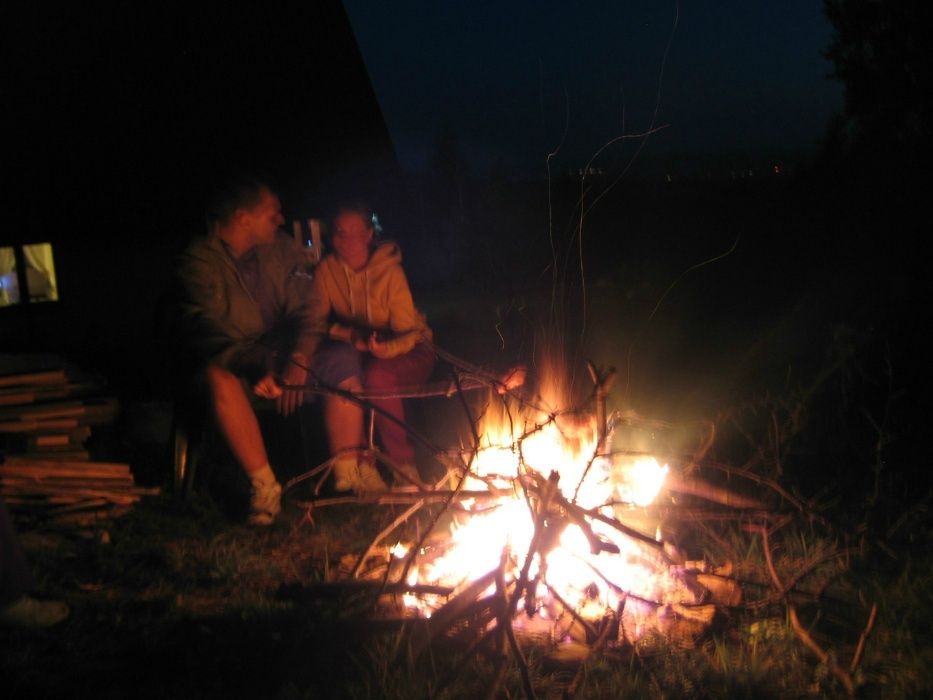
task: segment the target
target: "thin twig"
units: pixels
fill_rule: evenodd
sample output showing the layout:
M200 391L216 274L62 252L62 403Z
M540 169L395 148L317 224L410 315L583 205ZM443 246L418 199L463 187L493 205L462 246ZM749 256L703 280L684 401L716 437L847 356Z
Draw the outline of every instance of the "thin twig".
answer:
M859 666L864 651L865 643L873 628L877 617L878 608L877 603L873 603L869 618L864 629L861 634L849 668L850 674L854 674Z
M822 649L815 641L800 622L795 609L793 605L787 604L790 622L795 633L802 642L820 659L821 663L825 664L831 673L837 677L843 685L850 696L854 695L855 687L850 674L836 664L833 660L829 653Z
M529 700L534 700L535 694L528 667L523 654L517 642L511 622L512 618L508 613L510 609L508 594L504 578L505 569L509 561L508 549L504 547L496 577L496 584L502 603L498 620L498 624L503 630L519 669L522 680L524 695ZM516 595L520 594L520 590L516 587Z
M600 652L608 640L610 632L614 627L614 621L609 614L604 619L599 635L590 649L590 652L587 658ZM565 690L563 694L563 699L568 700L575 695L584 678L586 659L580 665L572 681Z
M398 526L404 522L424 505L425 501L422 499L413 504L395 519L374 538L369 546L363 554L359 557L350 574L350 578L357 578L360 570L363 564L370 554L378 545L384 537L388 536Z
M578 614L568 602L567 603L545 579L543 583L551 595L571 616L579 624L584 627L589 638L594 638L598 635L596 629L584 618Z

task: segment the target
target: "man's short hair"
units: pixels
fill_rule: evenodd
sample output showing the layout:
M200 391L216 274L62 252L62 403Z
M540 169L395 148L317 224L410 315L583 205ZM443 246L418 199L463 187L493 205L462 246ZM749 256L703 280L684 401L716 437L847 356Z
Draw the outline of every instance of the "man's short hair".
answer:
M205 208L205 214L208 224L227 224L238 209L250 209L259 203L265 191L273 192L274 190L270 180L262 175L251 173L239 173L229 177L216 187L208 199Z

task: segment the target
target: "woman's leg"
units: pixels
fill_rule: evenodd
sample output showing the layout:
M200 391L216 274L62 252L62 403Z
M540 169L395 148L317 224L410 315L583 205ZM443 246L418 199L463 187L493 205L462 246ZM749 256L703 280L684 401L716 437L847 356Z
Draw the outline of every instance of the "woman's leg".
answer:
M330 451L332 455L336 455L345 450L363 447L364 442L363 433L363 410L358 404L336 395L328 394L325 399L324 416ZM341 389L354 393L359 393L362 388L360 381L357 377L351 377L346 379L337 386Z
M390 392L424 383L432 372L435 360L434 352L425 344L418 344L409 353L393 358L385 359L371 358L365 367L363 384L366 391L377 392ZM414 463L414 450L408 439L406 430L394 420L377 411L375 415L375 427L383 447L388 456L399 465ZM398 398L372 400L375 406L399 421L404 422L405 415L402 400Z
M328 394L325 399L324 416L330 451L335 458L334 462L335 490L379 491L387 487L372 464L360 460L360 451L365 447L363 429L363 410L357 403L333 394ZM336 387L348 392L359 393L362 388L361 354L351 346L343 343L326 343L316 355L312 370L315 379L329 386Z

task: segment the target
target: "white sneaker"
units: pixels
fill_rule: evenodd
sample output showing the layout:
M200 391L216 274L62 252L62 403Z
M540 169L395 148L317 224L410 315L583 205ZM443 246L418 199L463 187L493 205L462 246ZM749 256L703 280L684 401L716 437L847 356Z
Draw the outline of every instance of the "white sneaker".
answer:
M359 490L369 492L376 492L387 491L388 487L378 471L371 461L364 459L359 463Z
M334 487L336 491L343 492L353 490L358 490L359 475L356 455L352 456L344 456L339 458L334 461L333 468L335 480Z
M252 485L252 490L248 520L251 525L266 526L271 525L275 518L281 512L281 485L276 481L266 482L254 481Z

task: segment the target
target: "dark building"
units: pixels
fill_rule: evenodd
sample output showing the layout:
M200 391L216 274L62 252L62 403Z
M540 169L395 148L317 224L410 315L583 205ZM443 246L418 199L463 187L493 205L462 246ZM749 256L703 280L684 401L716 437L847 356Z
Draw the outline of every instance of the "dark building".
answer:
M16 182L7 192L13 217L0 231L0 264L6 263L5 299L0 301L1 352L57 352L109 377L128 391L158 391L164 366L159 309L170 280L173 258L202 227L202 196L217 176L232 168L262 170L278 184L288 220L325 215L335 195L352 191L390 206L399 198L388 189L400 181L391 143L349 22L339 0L287 4L212 5L108 4L104 9L42 2L28 5L8 19L5 112L13 119L5 135L4 169ZM47 290L44 249L24 245L51 243L56 288Z

